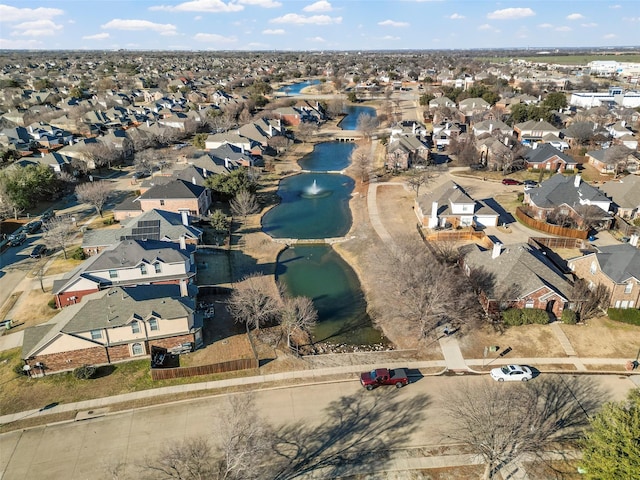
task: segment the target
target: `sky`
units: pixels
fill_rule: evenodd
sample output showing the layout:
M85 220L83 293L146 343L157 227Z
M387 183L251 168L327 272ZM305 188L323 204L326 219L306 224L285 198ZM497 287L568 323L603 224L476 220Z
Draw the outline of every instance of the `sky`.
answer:
M505 1L473 0L210 0L13 0L0 3L0 49L179 50L364 50L519 48L614 47L640 45L640 2L636 0L554 0Z

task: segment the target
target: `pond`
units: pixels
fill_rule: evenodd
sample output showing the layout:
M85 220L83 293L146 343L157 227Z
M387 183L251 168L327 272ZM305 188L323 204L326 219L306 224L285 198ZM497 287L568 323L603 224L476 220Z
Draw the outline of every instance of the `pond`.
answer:
M305 170L324 171L340 171L348 167L350 163L350 156L356 144L349 142L325 142L314 145L314 150L309 154L305 155L299 162L300 167Z
M356 130L358 117L361 114L367 114L373 117L376 117L376 111L373 107L353 105L346 106L345 113L348 115L342 119L338 126L344 130Z
M289 96L295 95L299 95L302 89L312 85L316 85L321 82L317 79L309 80L303 82L299 82L289 85L283 86L275 92L278 93L285 94Z

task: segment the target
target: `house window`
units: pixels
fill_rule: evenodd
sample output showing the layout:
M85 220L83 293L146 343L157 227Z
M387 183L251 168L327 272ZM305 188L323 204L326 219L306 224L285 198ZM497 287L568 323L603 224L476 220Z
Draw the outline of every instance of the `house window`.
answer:
M525 308L529 308L530 309L534 308L534 301L532 300L527 300L525 304Z
M118 278L118 271L116 270L109 270L109 278L111 279Z
M145 264L141 264L140 267L141 275L146 275L147 273L147 268Z
M90 332L92 341L93 340L98 340L102 338L102 331L99 329L95 329L97 330L91 330Z
M153 331L155 331L159 329L158 323L157 319L153 318L152 317L149 321L150 330Z
M625 294L629 294L631 293L633 288L633 284L630 282L626 284L624 292Z
M160 200L160 206L164 206L165 205L165 201L164 200Z
M134 321L131 323L132 333L136 334L140 332L140 326L138 321Z
M597 271L597 265L595 261L594 261L591 263L590 272L594 276Z
M157 263L154 265L155 269L155 273L157 274L162 272L162 268L161 264Z
M143 345L140 343L134 343L132 346L132 354L135 356L141 355L145 354Z

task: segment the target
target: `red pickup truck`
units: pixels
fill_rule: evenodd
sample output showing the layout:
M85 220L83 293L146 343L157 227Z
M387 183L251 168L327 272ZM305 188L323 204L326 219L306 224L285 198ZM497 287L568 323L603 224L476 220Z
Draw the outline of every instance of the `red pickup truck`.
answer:
M395 385L398 389L408 384L409 380L405 370L403 369L392 369L380 368L382 369L377 369L367 372L362 373L359 380L365 389L370 390L380 385Z

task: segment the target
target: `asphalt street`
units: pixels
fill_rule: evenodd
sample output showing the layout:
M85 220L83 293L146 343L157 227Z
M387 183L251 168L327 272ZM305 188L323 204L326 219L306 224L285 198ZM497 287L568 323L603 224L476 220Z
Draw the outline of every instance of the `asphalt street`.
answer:
M277 429L282 436L302 440L307 448L326 456L342 450L344 454L361 453L369 448L399 449L447 444L447 429L450 423L444 409L451 392L466 382L472 385L490 382L494 388L507 389L512 385L494 382L486 376L443 376L422 378L402 389L382 388L369 392L362 389L357 380L271 389L253 393L262 417ZM123 464L121 472L133 476L145 459L155 456L165 447L195 436L206 436L215 446L228 403L228 395L220 395L112 414L86 420L49 425L0 435L0 478L13 480L80 479L112 478L106 474L114 465ZM627 377L596 375L579 377L582 381L593 382L611 400L621 400L634 385Z

